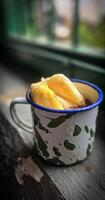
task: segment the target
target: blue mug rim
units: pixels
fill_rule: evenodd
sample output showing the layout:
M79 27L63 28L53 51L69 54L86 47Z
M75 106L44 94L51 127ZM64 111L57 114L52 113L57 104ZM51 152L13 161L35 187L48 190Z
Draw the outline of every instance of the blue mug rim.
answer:
M61 110L49 108L47 108L43 106L39 105L35 103L31 100L30 91L30 89L27 90L26 94L26 98L28 102L30 105L35 107L41 110L48 111L46 112L59 113L74 113L86 111L94 108L100 105L103 100L104 96L103 91L96 85L90 82L84 80L78 79L76 79L72 78L74 79L70 79L74 82L82 83L88 85L97 91L99 95L99 97L96 102L84 107L80 108L70 109L66 110L65 108L65 110Z

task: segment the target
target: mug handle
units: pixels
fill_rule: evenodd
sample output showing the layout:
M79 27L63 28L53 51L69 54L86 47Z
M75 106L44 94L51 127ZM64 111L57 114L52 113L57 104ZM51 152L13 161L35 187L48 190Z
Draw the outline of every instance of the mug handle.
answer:
M30 133L33 133L32 127L27 124L25 123L27 122L25 122L18 117L15 105L18 104L29 104L26 99L25 97L18 97L13 100L12 101L10 104L10 113L12 118L16 125L17 125L22 129Z

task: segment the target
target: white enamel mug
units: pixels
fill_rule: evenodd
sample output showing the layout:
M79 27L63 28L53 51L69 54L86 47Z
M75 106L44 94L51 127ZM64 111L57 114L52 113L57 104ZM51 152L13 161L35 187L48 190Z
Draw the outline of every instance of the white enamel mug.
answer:
M33 132L34 136L35 145L36 153L49 162L58 165L70 165L78 162L83 160L89 156L92 151L94 142L96 126L96 118L98 113L98 109L103 99L103 93L101 89L96 85L86 81L75 79L72 80L80 92L87 100L91 102L91 104L85 107L75 109L63 110L58 110L46 108L37 104L32 101L30 94L30 90L28 90L26 94L26 98L24 97L17 98L12 101L10 105L10 111L12 118L17 125L23 129L29 132ZM33 127L31 127L20 119L17 114L15 106L17 104L30 104L31 111L32 115Z

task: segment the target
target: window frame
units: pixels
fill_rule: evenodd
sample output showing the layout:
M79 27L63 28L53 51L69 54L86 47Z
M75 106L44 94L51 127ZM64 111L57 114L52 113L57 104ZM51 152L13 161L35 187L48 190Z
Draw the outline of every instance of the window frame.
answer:
M41 44L34 41L34 42L30 40L31 41L25 40L27 39L15 38L11 37L9 38L6 34L5 24L5 20L3 8L3 0L1 0L0 3L0 31L1 29L0 38L0 43L5 52L10 49L12 52L12 49L14 49L13 51L18 52L18 47L21 48L21 46L24 50L26 48L30 53L30 49L34 54L37 52L35 49L40 49L46 52L46 51L53 55L53 59L57 60L56 59L56 54L59 56L65 57L66 59L70 59L78 61L81 61L88 64L95 65L95 66L100 68L105 69L105 57L103 52L103 54L99 53L100 51L96 51L99 52L96 54L90 54L89 52L81 51L81 50L78 45L76 48L77 42L78 44L77 37L78 36L74 36L74 43L72 47L68 49L64 48L60 48L59 46L53 46L49 44ZM77 21L78 15L78 8L79 0L77 0L77 2L75 6L76 7L75 12L74 25L74 33L75 31L77 26L76 23L78 23L78 19ZM47 59L47 55L46 53L46 57ZM19 57L18 58L19 60Z

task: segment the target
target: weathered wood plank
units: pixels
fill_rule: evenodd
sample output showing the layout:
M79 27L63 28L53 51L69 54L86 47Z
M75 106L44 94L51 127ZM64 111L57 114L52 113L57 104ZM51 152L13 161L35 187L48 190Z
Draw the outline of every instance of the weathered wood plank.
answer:
M49 177L43 168L37 156L33 157L33 153L32 152L24 143L20 137L19 134L10 124L4 117L0 112L0 187L4 196L6 191L6 198L9 200L9 199L22 200L22 199L27 200L37 200L50 200L48 199L55 200L63 200L65 199L53 182ZM18 174L22 172L23 173L20 179L23 183L19 182L18 175L16 177L16 169L18 169ZM19 161L20 163L20 169L19 166ZM41 178L40 176L41 173Z

